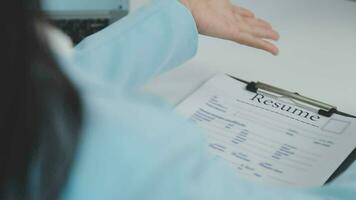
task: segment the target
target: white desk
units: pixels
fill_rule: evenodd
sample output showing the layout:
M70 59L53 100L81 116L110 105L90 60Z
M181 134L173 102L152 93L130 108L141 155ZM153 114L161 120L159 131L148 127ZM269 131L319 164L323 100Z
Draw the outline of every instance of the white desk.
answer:
M201 36L198 53L196 57L181 67L162 75L151 82L146 86L146 90L163 97L173 104L177 103L194 90L204 81L218 71L228 73L247 80L261 81L285 88L338 106L340 110L356 114L356 2L343 0L247 0L233 1L254 11L256 15L269 20L280 33L282 39L277 43L281 51L279 56L274 57L264 52L225 41ZM132 4L136 7L144 0L133 0Z

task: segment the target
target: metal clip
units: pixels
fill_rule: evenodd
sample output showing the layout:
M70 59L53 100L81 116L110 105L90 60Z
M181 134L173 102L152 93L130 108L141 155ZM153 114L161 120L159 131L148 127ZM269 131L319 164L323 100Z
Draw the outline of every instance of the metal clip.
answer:
M246 89L253 92L257 92L257 90L265 90L265 91L273 93L301 102L320 108L318 114L329 117L333 114L337 112L337 107L305 96L303 96L297 93L286 90L270 85L260 82L249 82L247 85Z

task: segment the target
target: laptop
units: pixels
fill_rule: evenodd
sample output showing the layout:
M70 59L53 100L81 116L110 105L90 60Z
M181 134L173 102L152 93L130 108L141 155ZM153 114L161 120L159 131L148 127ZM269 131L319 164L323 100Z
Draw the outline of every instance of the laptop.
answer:
M42 5L44 11L47 15L52 23L56 26L61 29L72 38L73 43L76 44L86 37L98 31L99 31L128 14L129 0L43 0Z

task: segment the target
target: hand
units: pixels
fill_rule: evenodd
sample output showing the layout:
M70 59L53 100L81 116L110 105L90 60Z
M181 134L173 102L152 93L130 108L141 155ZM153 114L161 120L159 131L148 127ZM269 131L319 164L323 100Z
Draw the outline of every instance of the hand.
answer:
M228 0L180 0L191 12L196 22L199 33L206 35L234 41L238 43L256 48L262 49L271 53L276 56L279 50L275 45L265 39L275 40L275 41L279 39L279 34L273 30L271 25L267 22L261 19L256 18L252 12L242 7L235 6Z

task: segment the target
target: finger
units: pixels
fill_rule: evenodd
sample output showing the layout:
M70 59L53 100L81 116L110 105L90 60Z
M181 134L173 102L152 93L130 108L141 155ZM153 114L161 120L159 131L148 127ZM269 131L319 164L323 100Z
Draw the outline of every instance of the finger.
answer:
M267 41L257 38L250 34L246 33L240 33L236 41L237 42L241 44L256 48L264 50L269 52L273 54L274 55L278 55L279 50L278 49L275 45Z
M258 38L263 38L267 39L278 40L279 38L279 34L275 31L271 29L262 28L257 26L250 26L248 32L252 34L254 36Z
M244 18L244 21L250 25L253 26L258 26L263 28L272 29L272 28L271 24L261 19L249 18Z
M254 13L249 10L248 9L236 6L234 6L234 11L238 14L244 17L253 17L251 18L255 17Z
M257 19L260 23L261 24L262 24L267 27L272 29L272 25L268 22L262 19Z

